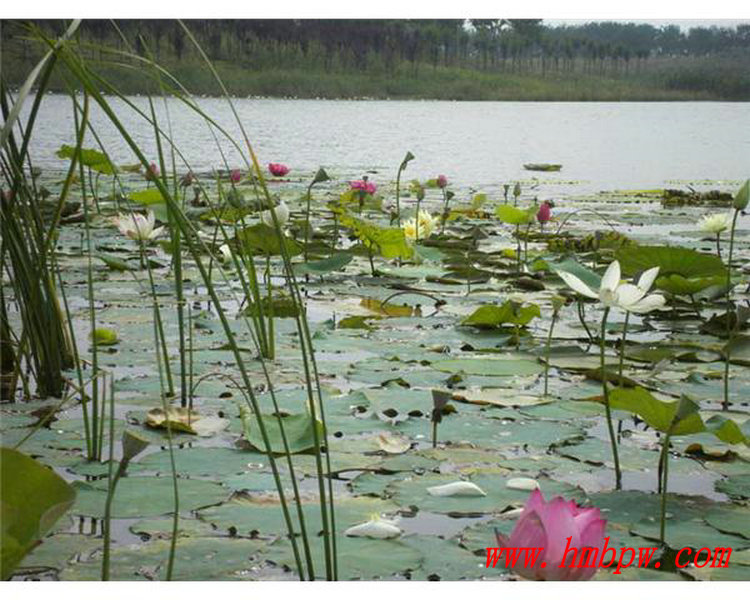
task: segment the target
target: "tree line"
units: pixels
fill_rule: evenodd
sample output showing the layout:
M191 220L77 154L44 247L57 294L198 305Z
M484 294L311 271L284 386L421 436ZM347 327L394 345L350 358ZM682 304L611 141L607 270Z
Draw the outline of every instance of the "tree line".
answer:
M187 20L187 24L212 60L242 60L257 69L298 66L336 70L382 68L391 71L407 63L418 74L419 65L472 68L484 70L548 71L595 70L606 71L637 68L653 58L682 56L703 57L722 53L750 51L750 25L731 27L695 27L685 31L675 25L659 27L648 24L602 22L557 26L546 26L541 19L409 20L405 19L353 20L298 20L294 19L218 20ZM81 38L92 43L112 44L121 49L131 46L139 54L148 46L158 56L181 60L196 53L177 20L149 20L86 20L80 31ZM7 20L2 34L4 46L22 43L24 30ZM65 25L59 21L35 21L36 25L50 33L59 32Z
M660 26L615 22L596 22L552 26L539 19L476 19L454 20L420 19L305 20L295 19L185 20L187 26L210 59L256 73L291 71L328 74L351 73L420 78L426 71L450 68L489 73L506 73L537 76L578 74L597 77L648 76L672 89L708 89L716 85L726 89L721 93L726 97L741 97L750 92L750 77L742 75L750 64L750 24L733 27L695 27L685 30L676 25ZM106 51L113 49L140 54L152 54L167 65L196 65L199 53L178 20L85 20L77 35L95 58L121 60ZM52 35L61 32L66 24L61 21L4 21L2 28L3 57L30 62L41 50L28 40L28 24Z

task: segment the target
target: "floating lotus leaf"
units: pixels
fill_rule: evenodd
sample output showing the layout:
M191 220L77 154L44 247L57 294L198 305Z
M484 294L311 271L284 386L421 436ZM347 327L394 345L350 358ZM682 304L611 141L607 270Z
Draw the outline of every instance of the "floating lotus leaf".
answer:
M543 371L543 367L534 360L523 358L464 358L439 360L431 363L432 368L445 372L452 373L463 372L472 375L483 375L501 377L535 375Z
M241 535L247 535L252 532L257 532L262 535L281 534L287 532L281 506L275 495L249 494L236 497L226 503L199 511L198 516L201 520L210 523L220 531L224 532L234 529ZM349 527L367 521L372 515L379 514L394 513L397 509L396 505L388 501L364 496L358 497L337 496L335 514L337 531L341 534ZM305 496L303 500L303 508L307 530L310 535L316 536L323 530L320 506L316 498ZM300 531L296 507L292 504L290 508L290 517L296 530ZM287 501L292 502L293 495L287 494Z
M733 497L739 498L750 499L750 473L743 473L730 476L725 480L717 482L715 486L717 490L725 493Z
M94 171L104 174L110 175L115 173L117 169L105 154L98 150L94 149L80 148L78 159L80 164ZM63 144L55 154L60 158L72 160L76 154L76 147Z
M161 205L166 205L166 201L159 188L154 187L132 192L128 195L130 200L135 203L148 206Z
M227 448L209 448L197 447L174 449L175 468L178 476L197 477L209 477L213 479L217 479L230 475L240 475L252 469L247 465L251 463L254 470L260 464L268 466L267 458L263 453ZM131 464L131 470L135 468L144 471L153 471L160 475L170 475L172 471L170 455L168 449L146 455L137 462Z
M112 508L112 518L134 518L158 516L171 513L174 509L173 484L171 477L155 477L129 476L120 479L117 486ZM208 481L193 479L179 479L178 484L180 511L188 511L219 503L226 499L229 492L218 484ZM72 513L78 515L103 518L108 489L107 479L91 483L73 482L78 494Z
M417 569L423 559L420 551L398 540L388 539L377 540L373 539L341 536L337 539L339 580L403 579L405 575ZM278 565L294 569L295 563L291 546L288 541L278 541L269 547L263 557ZM320 541L312 545L315 573L317 578L325 578L325 563Z
M271 452L278 454L285 454L283 431L290 453L294 454L314 449L316 435L310 415L302 414L276 415L264 414L262 416L269 442ZM244 438L255 448L262 452L266 452L266 447L257 418L243 408L241 412ZM324 430L321 421L315 421L318 443L322 443Z
M705 517L705 521L710 525L721 532L739 535L750 540L750 507L735 505L720 505L708 512Z
M521 306L509 300L504 303L500 306L494 305L485 305L478 308L469 316L462 321L462 325L468 325L483 328L494 328L509 325L526 326L532 319L541 317L541 312L539 306L535 304L525 306Z
M403 507L415 507L419 510L454 515L476 515L501 513L510 507L524 504L530 492L511 489L507 487L507 481L514 477L497 474L491 475L478 474L472 477L470 481L480 487L487 495L457 496L434 496L428 490L432 487L455 483L457 479L456 475L431 475L416 476L406 480L393 483L387 490L392 496L393 501ZM581 497L581 493L572 486L541 477L539 481L542 492L547 496L562 495L570 499Z
M338 252L324 259L304 263L295 265L295 272L302 274L320 275L341 270L352 261L354 255L344 252Z
M172 580L179 581L233 580L254 580L253 567L257 565L265 545L265 541L225 537L192 537L178 539ZM113 547L111 555L110 576L113 581L132 581L165 580L171 541L167 540L156 540L147 543ZM75 563L60 572L60 579L67 581L99 581L101 577L101 559Z

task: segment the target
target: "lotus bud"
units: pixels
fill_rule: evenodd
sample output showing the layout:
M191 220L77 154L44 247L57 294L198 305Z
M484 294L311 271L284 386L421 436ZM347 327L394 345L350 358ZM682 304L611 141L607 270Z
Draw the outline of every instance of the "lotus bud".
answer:
M436 181L438 188L444 189L448 184L448 181L446 176L441 174L437 177Z
M554 312L558 312L566 303L566 299L563 297L558 295L554 295L551 299L553 310Z
M400 170L405 170L407 166L408 162L409 162L415 158L415 156L409 151L408 150L400 166Z
M318 170L315 175L312 183L313 185L317 183L325 182L330 180L330 178L325 170L321 166Z
M745 210L750 200L750 179L748 179L743 185L740 189L735 197L733 207L737 210Z
M277 177L281 177L287 175L290 171L289 167L281 163L269 163L268 166L269 171L273 176Z
M122 439L123 455L123 461L128 462L130 461L147 448L150 442L139 434L133 431L127 430L123 433Z

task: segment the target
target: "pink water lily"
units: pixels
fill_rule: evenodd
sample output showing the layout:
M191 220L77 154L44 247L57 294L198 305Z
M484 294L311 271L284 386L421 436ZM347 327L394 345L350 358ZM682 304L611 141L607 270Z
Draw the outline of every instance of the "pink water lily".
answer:
M287 175L290 171L289 167L281 163L269 163L268 166L269 171L273 176L277 177L281 177Z
M230 172L230 181L233 183L238 183L241 181L242 177L242 173L239 169L235 169Z
M438 188L445 188L448 184L448 180L446 176L442 174L436 178L436 181Z
M532 492L509 538L497 533L498 545L502 548L543 548L534 565L524 566L523 559L516 562L515 572L526 579L537 580L558 580L571 581L591 579L596 573L605 544L606 520L602 518L599 508L584 508L559 496L546 503L539 489ZM582 552L586 558L580 563ZM584 548L590 549L584 553Z
M549 204L545 201L541 205L537 213L536 217L539 223L543 224L547 222L551 219L551 208Z
M351 189L371 194L375 194L377 190L377 186L373 183L367 180L363 179L364 180L351 181L350 184Z

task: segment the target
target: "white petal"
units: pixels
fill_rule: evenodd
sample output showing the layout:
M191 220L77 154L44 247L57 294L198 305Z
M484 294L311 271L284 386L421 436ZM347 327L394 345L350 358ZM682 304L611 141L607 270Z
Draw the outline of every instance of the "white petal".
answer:
M666 302L665 297L659 294L651 294L634 304L625 309L631 312L640 314L647 313L660 308L664 306Z
M645 296L646 292L639 287L628 283L619 286L616 291L617 299L617 304L618 304L624 307L637 303L639 301Z
M155 229L148 235L148 240L154 240L160 236L164 230L164 227L159 227Z
M400 536L402 532L397 526L383 519L376 519L348 528L345 532L345 536L356 537L366 537L380 539L386 539Z
M648 292L652 286L655 280L658 276L660 268L658 266L653 268L649 269L642 274L638 281L637 286L643 290L644 294Z
M485 492L475 484L467 481L459 481L451 483L427 488L427 492L433 496L486 496Z
M566 284L575 291L587 297L597 299L599 295L595 292L580 279L576 276L566 271L558 271L557 273Z
M525 491L532 491L540 488L539 483L535 479L529 478L520 477L509 479L506 483L506 487L510 489Z
M621 275L619 261L615 260L608 267L602 279L600 290L609 290L613 291L619 286Z

